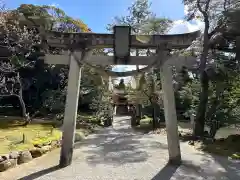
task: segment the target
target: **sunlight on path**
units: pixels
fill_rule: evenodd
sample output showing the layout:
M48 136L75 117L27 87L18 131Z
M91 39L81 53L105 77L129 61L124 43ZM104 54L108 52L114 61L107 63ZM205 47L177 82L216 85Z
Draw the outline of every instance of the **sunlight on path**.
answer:
M4 173L0 174L0 179L7 180L17 180L15 179L30 180L34 179L43 180L73 180L75 179L82 180L165 180L235 180L240 179L240 165L229 161L225 158L219 157L214 157L197 151L186 143L181 143L181 147L183 160L183 164L179 167L175 167L167 165L168 156L166 136L163 135L145 134L134 132L130 127L129 117L114 117L113 127L111 127L100 130L95 134L90 135L82 142L76 145L74 152L74 159L72 165L63 169L57 169L59 158L59 150L56 150L41 158L36 159L29 163L10 170Z

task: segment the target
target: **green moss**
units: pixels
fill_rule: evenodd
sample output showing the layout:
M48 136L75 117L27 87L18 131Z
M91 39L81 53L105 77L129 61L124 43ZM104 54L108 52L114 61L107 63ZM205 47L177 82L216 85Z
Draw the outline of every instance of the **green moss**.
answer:
M25 127L26 126L22 126L23 122L16 120L0 120L0 154L5 154L11 151L17 151L30 149L34 147L34 145L39 145L48 144L54 141L60 140L62 136L62 132L57 128L55 121L45 121L41 123L37 123L33 122ZM84 121L83 125L80 124L79 128L75 131L82 137L86 136L94 131L94 127L92 124L97 121L97 118L91 115L82 114L77 117ZM86 121L89 123L85 123Z
M231 158L236 160L240 160L240 153L236 153L232 154Z
M56 128L53 128L52 123L52 122L43 123L39 124L34 123L30 124L26 127L22 126L22 122L18 121L6 120L2 120L4 121L0 121L0 154L5 154L11 151L15 151L24 150L32 148L35 144L47 144L47 143L52 141L53 140L59 140L61 137L61 131Z
M145 115L144 115L142 119L140 120L141 124L150 123L152 120L152 118Z
M24 143L26 144L21 143L23 144L11 145L9 147L9 151L20 151L32 149L34 147L33 144L29 143Z
M46 135L47 136L42 137L38 137L34 138L31 142L33 145L37 145L48 144L52 142L52 141L56 141L61 139L62 134L61 132L57 130L53 130L53 132Z

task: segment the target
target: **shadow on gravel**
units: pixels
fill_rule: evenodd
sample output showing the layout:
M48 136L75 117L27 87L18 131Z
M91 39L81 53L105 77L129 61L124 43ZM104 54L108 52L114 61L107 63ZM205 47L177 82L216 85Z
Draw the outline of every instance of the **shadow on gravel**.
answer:
M184 179L190 180L194 180L199 178L199 177L214 179L214 180L218 180L213 176L209 174L204 174L202 171L201 167L196 165L189 161L184 161L180 164L182 165L173 165L169 163L166 164L163 169L162 169L150 180L179 180L181 179L186 180ZM202 166L204 166L203 164Z
M237 174L237 179L240 179L240 161L237 161L233 162L235 161L231 162L229 160L227 165L225 164L224 163L223 158L222 160L219 156L218 158L215 157L215 158L224 168L225 166L225 170L226 168L230 174L235 174L233 173Z
M202 159L202 163L197 164L197 165L190 161L183 161L181 165L177 166L169 164L169 163L165 165L165 167L158 172L151 180L177 180L181 179L186 180L184 179L192 180L199 179L199 178L203 179L220 180L218 179L231 180L235 180L240 179L240 163L228 161L225 157L206 155L207 156ZM214 165L213 163L217 163L219 166Z
M86 162L93 166L104 163L104 164L123 165L121 164L142 162L147 160L149 156L147 151L151 150L168 149L167 145L153 140L145 135L141 133L133 131L131 128L124 128L112 129L110 128L102 133L98 133L92 138L90 138L86 141L75 145L75 148L79 148L82 146L87 146L91 147L86 150L88 151L83 151L86 155L87 153Z
M151 180L162 180L160 179L165 180L170 180L173 176L174 174L177 170L179 166L177 165L172 165L168 163L168 164L165 165L163 169L161 169L159 173L152 178Z
M58 166L54 166L40 171L36 172L24 177L17 179L20 180L32 180L38 178L42 176L50 173L60 169L61 168L57 165Z
M218 163L219 163L220 166L225 169L226 172L224 174L227 178L231 180L240 179L240 161L229 160L225 157L223 157L215 155L208 155L210 156Z

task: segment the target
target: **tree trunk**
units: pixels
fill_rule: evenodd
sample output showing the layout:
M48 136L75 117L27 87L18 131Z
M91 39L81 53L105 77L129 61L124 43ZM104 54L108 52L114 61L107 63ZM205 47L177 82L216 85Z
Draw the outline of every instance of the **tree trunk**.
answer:
M136 116L136 108L133 106L130 107L131 123L132 128L133 127L137 125Z
M152 107L152 117L153 121L152 119L153 123L153 130L156 129L158 124L157 120L156 109L157 111L156 107L156 103L153 102L151 105Z
M194 132L194 136L197 137L203 137L204 133L205 120L205 116L208 102L208 96L209 80L208 76L206 72L207 71L203 71L201 75L201 87L200 100L199 105L197 111L195 123Z
M217 132L219 128L219 122L216 120L212 120L211 123L210 129L210 133L209 134L211 139L214 139Z
M30 115L26 112L26 108L25 103L22 96L18 96L19 101L21 106L22 111L22 115L24 119L25 122L24 122L23 126L27 126L31 121L32 119L28 116Z
M137 104L136 107L136 122L137 120L136 124L139 125L140 123L141 118L142 120L142 105L141 104Z
M224 90L223 88L222 90L221 84L217 84L216 87L216 96L213 101L212 104L212 105L208 112L209 116L207 116L207 117L210 122L210 134L209 134L212 139L214 139L217 132L220 127L220 125L219 120L217 120L215 115L216 115L217 110L219 107L220 103L220 99Z
M22 111L22 116L25 118L27 114L26 111L26 106L22 96L20 94L18 97Z
M141 124L140 123L141 118L142 120L142 105L140 104L135 105L137 106L136 113L136 115L137 125ZM136 49L136 56L139 56L139 51L140 50ZM136 69L139 70L139 65L136 65Z
M20 86L19 89L19 93L17 97L18 97L22 111L22 115L25 121L26 122L22 125L25 126L26 126L31 122L32 118L30 118L29 114L27 112L25 103L23 99L22 91L23 91L22 85L19 74L18 75L18 82Z
M152 126L153 130L156 129L156 125L155 112L154 104L152 103L151 102L152 110Z
M209 80L208 75L206 71L207 60L209 51L209 42L210 38L208 33L210 25L208 14L206 12L202 12L202 13L204 17L205 27L204 31L203 44L203 49L202 53L200 57L200 76L201 90L199 98L199 103L197 111L195 124L194 133L194 137L196 138L203 137L204 135L205 116L207 107L208 100L208 96ZM205 11L207 11L209 6L210 1L208 1L206 5ZM197 4L197 5L200 11L200 5L199 0Z

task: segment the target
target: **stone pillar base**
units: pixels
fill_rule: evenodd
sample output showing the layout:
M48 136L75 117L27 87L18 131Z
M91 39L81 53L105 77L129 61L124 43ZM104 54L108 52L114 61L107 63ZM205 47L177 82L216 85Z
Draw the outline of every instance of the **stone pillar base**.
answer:
M178 166L181 165L182 162L181 157L182 156L176 156L178 157L171 158L170 157L168 162L169 164Z

